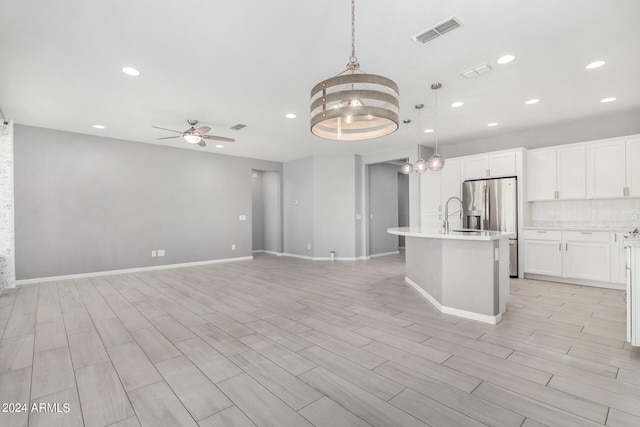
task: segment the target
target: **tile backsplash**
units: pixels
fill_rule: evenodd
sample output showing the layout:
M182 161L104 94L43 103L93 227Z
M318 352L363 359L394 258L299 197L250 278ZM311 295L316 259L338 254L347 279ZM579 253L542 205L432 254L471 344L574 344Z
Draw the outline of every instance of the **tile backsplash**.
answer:
M563 226L567 227L582 226L597 228L618 228L622 229L640 227L640 199L610 199L606 200L547 201L541 202L529 202L531 213L531 226Z

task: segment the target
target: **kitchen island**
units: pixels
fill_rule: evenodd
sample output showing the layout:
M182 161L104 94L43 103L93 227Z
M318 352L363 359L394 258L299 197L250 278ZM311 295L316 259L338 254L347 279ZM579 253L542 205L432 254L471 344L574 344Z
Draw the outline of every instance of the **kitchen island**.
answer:
M441 312L491 324L497 324L506 310L506 303L509 297L509 256L508 239L516 233L492 231L448 231L407 227L388 228L388 233L405 237L406 276L404 280L419 292Z

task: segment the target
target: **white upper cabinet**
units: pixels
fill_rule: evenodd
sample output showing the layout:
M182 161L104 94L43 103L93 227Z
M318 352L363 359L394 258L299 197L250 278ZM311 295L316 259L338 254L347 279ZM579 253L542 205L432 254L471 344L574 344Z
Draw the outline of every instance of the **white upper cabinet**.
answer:
M527 157L528 170L527 171L528 192L527 196L529 201L546 200L551 200L556 198L557 190L557 170L556 149L541 149L539 150L532 150L528 152Z
M558 148L556 154L557 176L557 194L559 199L582 199L586 197L586 187L585 183L586 173L586 149L584 145L578 145L580 146L562 147Z
M627 139L626 144L626 156L627 154L626 173L627 195L629 196L640 197L640 136L635 136L635 137Z
M626 194L626 141L623 139L614 140L592 143L588 145L587 152L587 197L592 198L601 198L624 197Z
M585 145L572 145L565 147L531 150L528 154L528 170L527 174L528 186L528 201L562 199L576 199L585 198Z
M517 174L516 161L516 155L515 151L509 151L507 152L498 152L484 155L467 157L463 158L461 166L462 181L472 179L479 179L489 177L514 176Z

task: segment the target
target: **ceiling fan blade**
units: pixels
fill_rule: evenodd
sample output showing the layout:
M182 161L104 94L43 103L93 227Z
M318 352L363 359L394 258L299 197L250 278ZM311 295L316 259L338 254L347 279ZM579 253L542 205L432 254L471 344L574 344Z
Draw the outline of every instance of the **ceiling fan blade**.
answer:
M182 131L178 131L165 128L153 126L150 127L154 128L168 131L179 133L183 133Z
M235 139L218 136L212 135L205 135L204 134L203 139L215 140L217 141L230 142L234 142L235 140Z
M210 131L211 129L211 128L207 126L203 126L201 127L196 129L195 131L198 132L203 135Z
M163 140L168 139L181 138L181 136L172 136L170 137L166 137L156 138L156 140Z
M205 147L206 146L206 142L205 144L204 140L202 140L196 144L200 146L202 147Z

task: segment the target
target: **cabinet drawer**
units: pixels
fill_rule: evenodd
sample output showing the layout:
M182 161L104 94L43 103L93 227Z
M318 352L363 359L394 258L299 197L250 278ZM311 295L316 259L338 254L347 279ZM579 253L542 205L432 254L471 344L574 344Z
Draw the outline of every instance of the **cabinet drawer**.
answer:
M610 243L610 232L600 232L578 231L563 231L563 240L568 241L588 242L603 243Z
M562 232L558 230L523 230L523 235L524 239L531 240L553 240L558 241L562 240Z

